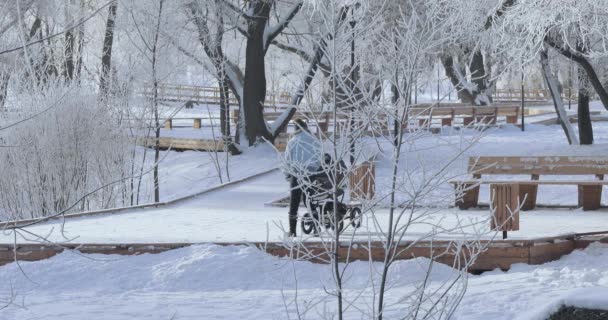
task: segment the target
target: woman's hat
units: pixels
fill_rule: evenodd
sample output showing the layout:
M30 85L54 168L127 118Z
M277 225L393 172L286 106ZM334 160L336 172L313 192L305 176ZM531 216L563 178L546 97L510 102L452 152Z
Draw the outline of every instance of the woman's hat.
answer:
M295 119L296 131L304 130L304 131L308 130L308 126L306 121L303 119L297 119L296 121Z

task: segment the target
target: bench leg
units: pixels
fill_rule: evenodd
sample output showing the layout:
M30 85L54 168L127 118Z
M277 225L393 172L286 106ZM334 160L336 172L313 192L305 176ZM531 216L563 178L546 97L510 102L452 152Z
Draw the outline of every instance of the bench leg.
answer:
M328 122L319 122L318 125L317 130L319 134L321 132L323 133L327 133L328 129ZM319 132L319 129L321 131Z
M457 197L455 204L459 209L464 210L475 207L477 207L478 203L479 193L479 185L475 186L472 184L464 184L460 185L454 185L457 193L456 196L458 196L458 192L462 190L462 198L460 199ZM460 186L463 189L459 189Z
M538 185L528 184L519 184L519 193L520 201L524 201L521 210L525 211L532 210L536 207L536 201L537 197Z
M493 217L491 224L492 230L507 232L505 231L515 231L519 230L519 213L518 209L519 205L518 201L520 201L519 194L519 188L518 184L490 184L491 206ZM503 238L506 238L506 234L503 234Z
M579 207L582 207L584 211L595 210L599 209L601 203L602 185L578 185L578 203Z
M442 127L446 126L451 127L452 125L452 118L443 118L442 117L441 122Z
M517 124L518 120L518 117L516 116L506 116L506 122L509 124Z
M474 122L474 118L472 117L464 117L463 120L463 124L464 126L468 126L470 125Z

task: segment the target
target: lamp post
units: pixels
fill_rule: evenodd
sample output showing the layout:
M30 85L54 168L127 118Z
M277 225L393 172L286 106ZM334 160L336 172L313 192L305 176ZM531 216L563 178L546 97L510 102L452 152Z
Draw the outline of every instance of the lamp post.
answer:
M440 99L440 73L439 66L437 66L437 103L439 103Z
M521 77L521 130L522 132L525 131L525 114L524 110L525 104L525 99L524 76L524 72L522 68Z
M573 82L572 81L572 60L570 60L569 71L569 78L568 97L568 109L571 110L572 95L571 91Z

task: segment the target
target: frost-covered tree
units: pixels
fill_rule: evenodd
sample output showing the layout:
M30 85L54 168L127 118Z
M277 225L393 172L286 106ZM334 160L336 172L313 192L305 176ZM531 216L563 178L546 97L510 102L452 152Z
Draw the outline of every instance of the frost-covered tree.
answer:
M567 59L576 63L585 74L580 76L579 87L580 92L579 117L580 144L590 144L593 140L593 134L589 115L588 100L588 90L593 88L606 108L608 108L608 93L604 85L601 75L597 73L598 67L607 56L608 52L605 47L608 24L605 17L608 13L605 1L536 0L530 1L522 1L514 0L512 5L505 13L499 23L493 25L492 30L488 35L488 46L493 54L504 56L510 67L519 68L515 65L525 65L542 57L541 52L550 49ZM544 72L545 78L549 81L558 82L553 74ZM554 99L557 108L561 108L559 99ZM569 138L574 136L568 133Z
M192 20L198 31L200 42L206 55L212 62L219 79L226 79L233 94L239 102L240 108L240 115L237 138L241 144L252 145L262 138L273 142L295 112L293 108L286 110L284 115L271 125L264 120L263 112L266 95L266 74L265 57L272 41L279 36L297 14L302 6L302 2L298 1L287 6L278 1L270 0L259 0L247 1L242 7L230 0L212 2L204 1L189 1L186 6L191 13ZM240 68L238 64L225 55L221 49L221 44L223 29L221 25L225 19L221 14L227 14L232 22L231 28L235 28L243 36L246 43L245 47L244 68ZM219 24L214 37L209 27L209 20ZM271 12L282 12L275 23Z
M416 148L417 141L431 134L424 128L410 126L408 115L413 107L409 98L416 78L429 70L429 66L453 40L449 32L457 21L444 19L453 10L442 1L412 0L398 3L390 1L373 2L316 1L305 11L316 27L309 31L320 39L327 39L322 62L326 67L327 81L315 81L309 92L320 92L319 87L329 87L324 96L306 95L307 104L312 109L328 111L334 134L319 134L327 139L322 150L333 158L345 160L345 175L341 175L337 161L322 164L322 171L331 181L330 198L317 219L304 215L303 221L313 222L319 233L315 244L323 249L322 253L311 249L307 241L290 243L297 257L323 259L331 265L332 279L326 286L328 305L317 317L329 319L343 319L348 312L356 313L360 318L384 319L390 311L399 310L402 319L449 319L459 302L466 287L466 268L482 248L476 240L453 244L457 248L468 247L470 256L457 254L454 276L438 289L428 287L427 279L421 279L417 288L394 302L387 299L394 264L404 249L399 247L403 239L411 235L411 229L417 224L426 222L432 210L420 205L441 202L434 195L434 189L449 178L444 169L460 156L440 158L444 164L429 171L422 159L408 159L408 148ZM352 229L333 208L339 208L337 192L345 187L345 177L354 172L359 164L370 157L370 153L381 158L389 181L376 181L378 195L374 199L362 200L362 216L353 218L365 221L363 229ZM370 259L369 285L363 290L347 290L349 258L354 242L363 238L365 248L371 243L381 247L383 261L374 265ZM314 187L314 182L299 173L287 159L285 166L287 172L298 177L304 189ZM368 85L377 82L392 87L391 101L376 95L375 85ZM412 241L434 240L440 227ZM458 144L464 149L472 145L479 135L474 135ZM306 317L307 308L297 309L298 299L297 294L294 302L300 318ZM347 229L343 235L339 231L343 224ZM355 137L354 149L348 137ZM353 38L357 40L355 50L352 45ZM346 161L353 154L355 162ZM437 257L431 257L431 266ZM344 8L348 9L344 18Z

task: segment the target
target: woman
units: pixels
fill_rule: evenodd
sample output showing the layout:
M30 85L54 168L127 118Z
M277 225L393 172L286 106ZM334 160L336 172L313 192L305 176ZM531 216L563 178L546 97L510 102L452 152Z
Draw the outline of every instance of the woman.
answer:
M306 196L303 190L306 182L309 182L313 176L317 174L321 169L321 145L318 139L310 133L307 123L301 119L295 120L296 132L288 143L285 153L287 166L285 171L290 184L290 203L288 215L289 215L289 236L296 237L296 230L299 204Z

